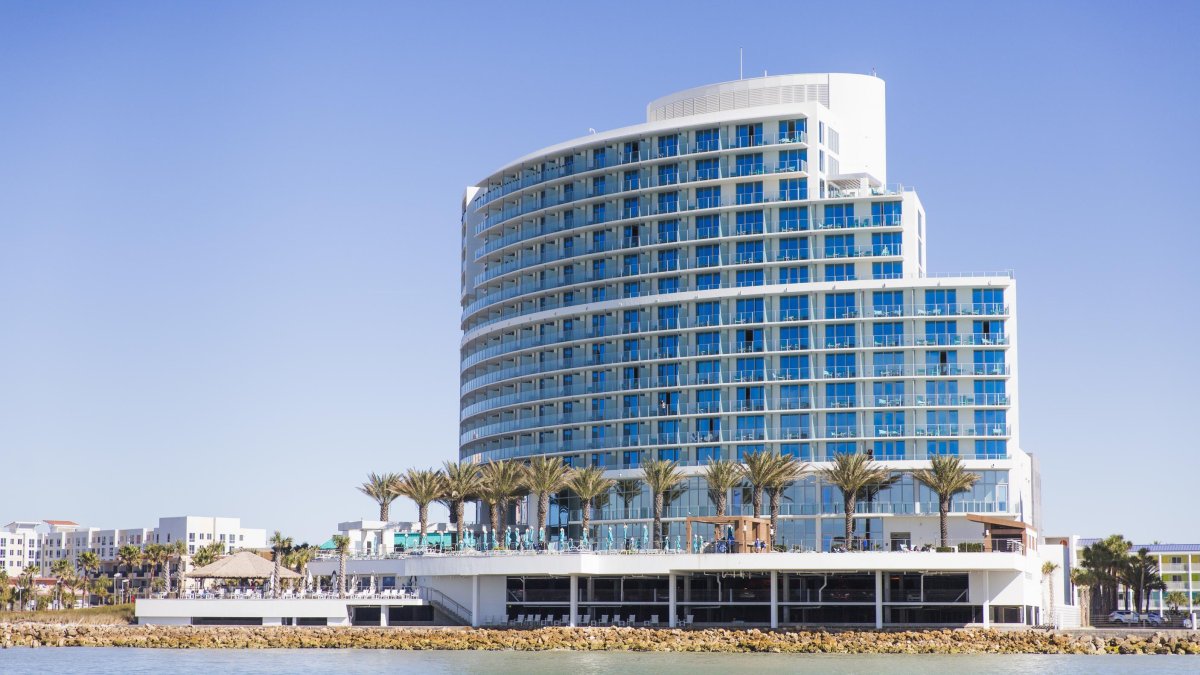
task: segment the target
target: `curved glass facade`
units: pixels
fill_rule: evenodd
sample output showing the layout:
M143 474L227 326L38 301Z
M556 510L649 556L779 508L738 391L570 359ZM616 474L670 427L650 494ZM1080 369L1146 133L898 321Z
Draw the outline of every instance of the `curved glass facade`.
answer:
M879 87L879 111L838 110L819 100L755 105L754 92L718 111L687 114L571 141L510 164L467 191L464 201L460 455L481 461L558 454L573 466L600 466L629 477L649 458L673 459L697 475L706 462L766 450L821 464L837 453L864 452L901 470L920 467L931 454L955 454L989 473L975 490L957 498L956 510L1028 517L1028 461L1015 443L1015 285L1010 275L929 277L925 270L925 217L916 192L885 184L881 150L858 132L882 124L882 83L830 79L829 90ZM821 547L823 517L837 518L841 495L810 476L787 491L781 537L797 545ZM937 499L907 478L862 503L863 523L930 512ZM711 513L702 476L694 475L668 508L668 517ZM628 501L614 498L598 515L601 521L648 519L649 495ZM861 76L786 76L752 81L759 91L791 85L788 78ZM579 517L566 498L552 516L562 526ZM750 509L734 493L733 510Z

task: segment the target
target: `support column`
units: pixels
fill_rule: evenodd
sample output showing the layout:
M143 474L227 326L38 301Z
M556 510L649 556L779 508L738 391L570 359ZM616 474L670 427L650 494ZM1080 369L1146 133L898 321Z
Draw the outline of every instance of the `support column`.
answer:
M381 612L380 625L382 627L387 627L389 624L389 606L385 604L380 607Z
M480 575L477 574L472 576L471 615L471 623L472 627L478 627L480 624L479 607L480 581Z
M883 606L883 572L878 569L875 573L875 625L876 629L882 629L884 621Z
M984 628L989 628L991 624L990 615L990 607L991 603L990 590L990 572L984 570L983 574L984 584L984 594L982 606L983 615L982 620Z
M776 570L770 571L770 627L776 630L779 626L779 609L778 594L779 576Z
M668 590L668 628L676 628L678 623L677 618L677 592L676 588L677 582L677 575L674 573L669 573L668 578L669 587Z
M579 611L579 579L578 575L570 575L569 578L569 621L568 625L576 628Z

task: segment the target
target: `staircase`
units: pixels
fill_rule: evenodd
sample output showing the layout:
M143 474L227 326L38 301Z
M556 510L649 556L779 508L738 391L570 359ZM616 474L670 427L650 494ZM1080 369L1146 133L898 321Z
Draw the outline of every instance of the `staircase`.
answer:
M470 626L472 622L472 614L470 609L462 605L439 590L426 587L417 587L419 597L452 619L458 621L460 625Z

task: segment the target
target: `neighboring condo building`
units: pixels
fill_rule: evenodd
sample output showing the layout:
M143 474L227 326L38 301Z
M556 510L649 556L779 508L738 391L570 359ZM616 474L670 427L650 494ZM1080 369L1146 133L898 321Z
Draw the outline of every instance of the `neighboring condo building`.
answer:
M82 526L72 520L14 521L0 530L0 567L11 575L30 565L38 566L42 574L48 574L56 560L68 559L74 567L78 555L86 551L94 552L103 564L116 564L121 546L132 545L140 548L152 543L187 542L187 554L194 553L197 548L217 541L226 543L227 553L241 548L258 549L267 547L265 529L243 528L239 518L199 516L161 517L156 528L102 529Z
M553 144L508 164L465 191L463 209L460 457L481 462L555 454L574 467L601 466L616 478L637 476L648 459L675 459L689 474L687 489L666 508L673 540L683 534L684 517L713 515L702 473L704 464L760 451L789 454L819 469L838 453L866 453L904 476L859 504L855 534L877 549L932 541L938 532L937 497L909 475L936 454L958 455L981 479L972 491L954 497L950 537L978 539L980 527L968 514L1038 526L1036 468L1017 440L1016 281L1009 275L931 275L926 272L926 220L916 192L886 182L884 82L874 77L843 73L761 77L686 90L649 103L646 123ZM829 550L841 542L841 493L811 475L786 490L777 541L797 550ZM616 495L593 517L599 526L651 518L651 497L645 488L628 503ZM567 497L551 509L551 526L578 538L579 505ZM732 513L750 515L740 489L729 495Z

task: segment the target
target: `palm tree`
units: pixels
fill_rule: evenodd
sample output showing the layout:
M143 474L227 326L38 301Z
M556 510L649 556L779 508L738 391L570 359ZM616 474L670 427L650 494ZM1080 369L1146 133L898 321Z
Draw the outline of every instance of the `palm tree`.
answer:
M667 460L653 460L646 463L643 467L643 480L653 496L653 528L654 548L661 548L661 538L662 516L664 508L664 494L684 480L685 476L679 471L677 462Z
M419 544L423 546L425 544L429 513L429 504L442 498L445 492L444 476L439 470L429 469L408 469L398 480L395 487L398 493L414 501L418 508L418 519L420 527Z
M1050 561L1045 561L1041 568L1042 575L1047 579L1048 585L1048 618L1051 624L1054 624L1055 609L1054 573L1059 569L1059 565Z
M1092 610L1103 615L1117 609L1118 588L1122 580L1122 574L1127 562L1131 543L1120 535L1113 535L1087 546L1082 550L1080 556L1081 566L1092 574L1091 592L1094 600L1091 604Z
M8 611L11 600L11 588L9 582L9 576L6 570L0 567L0 611Z
M394 473L387 473L377 474L373 472L368 475L367 481L356 488L361 492L377 502L379 506L379 521L389 522L389 508L391 503L401 495L395 489L400 476Z
M1121 576L1126 586L1133 590L1135 599L1134 610L1140 612L1148 612L1150 596L1150 591L1166 588L1159 573L1159 566L1157 560L1149 555L1149 550L1144 547L1139 549L1135 555L1129 556L1123 569Z
M155 576L159 565L163 558L163 550L162 545L155 543L144 545L142 559L142 575L145 579L145 584L144 588L148 594L153 587L153 580ZM145 569L149 566L149 570Z
M774 534L777 528L780 503L783 491L802 476L808 465L799 463L792 455L783 455L772 452L759 451L743 455L744 466L741 470L742 476L751 486L754 516L758 517L761 512L761 493L766 490L769 500L771 527L771 537L770 546L774 546Z
M90 575L94 574L99 570L100 562L98 555L94 552L89 550L80 553L76 559L76 565L84 582L83 586L85 592L86 604L90 605L90 590L87 582Z
M65 558L60 558L53 563L50 570L51 574L56 580L56 595L57 605L59 609L64 608L62 588L70 585L73 572L73 567L69 559Z
M172 587L171 565L173 560L178 560L181 566L180 573L180 590L183 591L183 557L186 553L186 546L182 540L177 540L169 544L163 546L164 563L163 568L163 575L166 592L170 594Z
M298 546L293 547L285 559L288 563L289 567L301 575L302 579L301 583L306 583L308 576L308 564L318 555L320 551L319 547L305 543Z
M338 583L338 592L339 598L344 598L346 593L346 566L350 543L348 535L337 534L332 537L334 549L338 554L339 560Z
M618 495L622 500L624 508L624 520L630 520L630 509L633 502L636 498L640 496L642 487L642 481L635 479L621 479L616 481L616 491Z
M584 536L591 538L589 530L592 510L598 500L605 496L612 487L616 484L614 480L604 477L604 471L598 467L589 467L571 472L567 486L579 498L581 507L581 525Z
M923 469L912 472L913 478L929 488L938 495L939 501L940 535L940 545L944 548L948 546L948 517L953 496L970 490L980 478L979 474L966 471L958 457L950 455L935 455L930 458L931 469Z
M18 579L17 589L20 593L20 609L23 611L29 604L35 588L35 580L39 572L38 566L30 565L24 568Z
M481 468L482 489L480 495L483 501L488 504L493 542L498 542L502 515L511 503L525 494L524 469L520 464L512 461L499 460L486 463Z
M1164 599L1165 603L1173 614L1179 614L1180 608L1189 604L1189 598L1188 594L1182 591L1172 591L1165 594Z
M460 542L466 529L465 524L465 505L467 501L478 498L482 485L479 468L476 463L468 461L460 462L444 462L443 471L445 477L444 492L441 500L447 507L456 526Z
M852 547L856 501L860 492L870 485L890 485L899 480L899 476L894 476L885 468L875 463L863 454L847 454L835 454L833 465L818 472L823 481L839 488L842 493L845 519L844 529L845 542L848 549Z
M526 467L524 476L525 486L531 494L537 497L536 525L540 530L547 527L550 496L562 490L566 485L570 476L571 468L563 462L561 457L549 456L538 456L532 458Z
M1095 583L1095 575L1089 570L1081 568L1073 568L1070 573L1070 581L1077 588L1079 601L1081 626L1085 627L1090 625L1091 588Z
M742 481L742 473L740 467L731 461L723 460L718 460L710 463L705 467L704 474L709 498L713 502L717 517L722 517L726 515L729 491L738 486Z
M203 567L213 563L224 554L224 544L221 542L214 542L207 545L200 546L192 556L192 562L197 567Z
M294 542L292 538L283 536L280 531L276 530L269 541L273 553L272 590L272 597L278 598L280 590L281 572L283 557L292 547Z
M687 493L688 489L686 485L680 484L671 488L663 493L663 504L664 512L666 512L674 502L681 498ZM663 522L660 529L664 546L669 547L669 523Z

